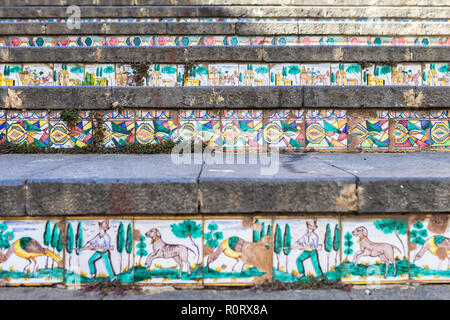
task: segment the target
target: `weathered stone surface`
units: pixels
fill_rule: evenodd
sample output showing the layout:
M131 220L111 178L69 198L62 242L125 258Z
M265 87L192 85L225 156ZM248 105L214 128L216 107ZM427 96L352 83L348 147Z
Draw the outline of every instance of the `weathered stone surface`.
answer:
M298 213L303 212L339 212L356 210L355 196L350 193L349 204L347 208L341 199L347 191L354 189L356 180L352 175L316 160L312 160L304 154L282 156L278 164L275 159L273 164L273 172L270 165L235 164L208 164L210 157L206 157L206 163L199 178L201 213L276 212ZM268 171L260 171L263 166Z
M321 155L319 159L358 177L358 211L362 213L397 213L432 212L450 212L450 158L445 153L419 152L421 153L397 154L351 154Z
M97 59L97 48L89 47L47 47L43 48L15 47L10 48L9 58L10 62L14 63L19 62L42 62L46 63L69 62L76 62L80 63L87 62L95 62Z
M41 23L0 23L0 34L5 35L21 35L25 34L30 35L40 35L45 34L46 27L45 24Z
M247 23L236 23L236 33L240 35L297 35L299 32L298 23L294 22L260 22L262 23L256 22L251 22Z
M175 22L166 23L167 29L165 33L169 34L180 35L204 35L202 34L211 35L230 35L235 34L235 23L225 22L209 22L197 23Z

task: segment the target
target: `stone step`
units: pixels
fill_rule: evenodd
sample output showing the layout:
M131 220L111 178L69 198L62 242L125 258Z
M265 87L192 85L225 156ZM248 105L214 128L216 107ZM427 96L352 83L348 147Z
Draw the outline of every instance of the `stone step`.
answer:
M430 108L449 108L450 92L447 87L382 86L333 86L239 87L135 87L75 87L16 87L12 88L0 87L0 108L36 110L46 109L55 110L76 108L82 110L102 109L107 110L119 106L129 108L175 109L192 108L208 109L233 108L241 109L250 108L270 109L285 108L342 108L357 109L392 108L426 110Z
M6 20L0 23L0 34L13 36L22 35L125 35L237 35L245 36L250 35L256 36L275 35L306 35L383 36L447 36L450 32L450 22L416 21L390 21L377 20L373 21L343 21L339 20L333 21L279 21L249 22L245 21L237 22L215 21L191 22L178 21L168 22L132 22L128 21L116 22L101 21L93 22L82 22L79 29L72 29L64 22L22 22Z
M80 13L83 18L162 18L182 18L215 17L232 18L237 17L260 18L394 18L417 19L443 19L447 21L450 16L450 7L394 7L390 6L382 7L366 7L312 6L306 7L288 6L176 6L80 6ZM0 18L20 19L31 18L68 18L71 14L67 13L66 7L0 7Z
M163 6L204 6L208 5L221 6L249 5L260 6L270 5L299 6L391 6L448 6L447 0L168 0L77 0L3 0L2 5L5 6L68 6L72 5L85 6L154 6L158 5Z

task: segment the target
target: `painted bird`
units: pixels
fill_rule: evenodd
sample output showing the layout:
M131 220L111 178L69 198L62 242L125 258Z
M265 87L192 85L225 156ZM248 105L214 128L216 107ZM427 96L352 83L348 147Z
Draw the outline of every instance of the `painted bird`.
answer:
M234 236L232 236L221 243L213 253L213 254L208 257L207 262L207 268L213 262L218 259L221 254L223 253L227 256L236 260L237 261L233 266L232 271L234 271L235 266L238 264L242 255L242 250L247 241L241 238Z
M49 250L42 248L38 241L29 237L22 237L14 242L5 254L0 254L0 263L3 263L8 260L10 256L14 253L18 256L25 259L29 262L24 268L23 272L26 272L26 270L31 263L34 262L34 266L33 270L35 270L37 262L36 262L35 258L41 256L47 256L56 261L59 267L63 266L62 258L57 255Z

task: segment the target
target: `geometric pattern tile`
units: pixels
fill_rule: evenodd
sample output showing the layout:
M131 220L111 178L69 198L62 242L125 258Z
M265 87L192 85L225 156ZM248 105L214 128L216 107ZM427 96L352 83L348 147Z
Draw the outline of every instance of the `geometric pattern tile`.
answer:
M304 110L293 109L291 110L276 110L270 111L264 126L264 144L269 147L282 149L297 150L304 148L305 141L304 136Z
M306 122L305 145L306 149L313 149L329 151L338 151L347 149L347 120L346 111L342 110L308 110L306 113Z
M1 110L0 111L0 144L2 144L6 142L6 115L5 111Z
M180 141L192 141L196 143L206 143L210 146L222 146L222 137L220 133L220 123L219 112L210 110L180 110L178 114L178 131L177 135Z
M389 126L388 111L376 110L374 111L349 112L348 117L348 126L350 134L349 137L349 150L354 151L359 149L368 151L373 150L388 150L389 146Z
M390 112L389 116L391 120L390 126L390 132L391 150L395 151L400 150L415 150L428 149L430 146L430 124L429 115L421 112Z
M104 136L102 144L106 147L121 147L119 146L134 144L135 140L135 111L131 110L124 110L120 111L109 111L104 113L104 119L103 128Z
M22 112L18 111L11 111L7 113L7 123L6 128L7 142L15 144L24 144L26 143L38 147L49 147L49 122L47 116L48 116L47 112L36 112L26 111Z
M136 117L136 139L137 143L146 145L149 144L155 144L160 143L164 141L172 141L174 133L176 133L177 126L174 123L171 115L169 110L138 110Z
M431 127L430 131L431 149L450 149L450 119L449 110L440 110L436 111L431 111Z
M263 143L263 123L264 125L262 110L234 110L231 109L227 110L223 110L221 120L222 134L223 144L225 149L244 150L257 150L261 148Z
M50 127L49 132L50 139L49 146L53 148L79 148L86 147L90 142L93 135L92 122L89 118L89 112L83 111L79 111L79 117L73 125L70 128L65 121L61 120L61 112L51 112L49 116L50 118Z

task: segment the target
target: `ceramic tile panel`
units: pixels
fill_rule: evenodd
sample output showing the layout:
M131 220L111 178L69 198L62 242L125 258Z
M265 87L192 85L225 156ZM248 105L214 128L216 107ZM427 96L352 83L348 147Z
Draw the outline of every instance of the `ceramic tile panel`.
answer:
M81 86L85 80L84 66L79 64L54 64L54 70L56 78L56 85L61 86Z
M294 109L290 110L286 109L287 110L268 110L266 113L267 120L265 120L264 131L264 144L269 147L282 149L293 150L297 151L303 149L305 145L305 131L304 110Z
M275 64L270 66L270 85L281 86L291 86L300 84L300 66L297 64Z
M146 85L146 77L142 79L136 79L135 76L135 72L132 66L127 64L118 64L120 65L116 65L116 73L115 77L117 86L129 86Z
M134 110L124 110L120 111L109 111L104 113L103 126L102 125L104 136L102 144L106 147L118 147L126 145L134 144L136 136L135 125L135 116L136 114Z
M21 75L22 69L22 65L4 64L0 64L0 86L21 86L22 84L22 79Z
M396 43L396 39L393 37L371 37L369 41L370 41L370 44L375 45L395 45ZM407 43L404 37L400 42L401 43L407 44Z
M204 265L204 285L244 285L254 283L260 283L272 280L272 255L271 236L266 233L271 232L272 219L268 218L234 217L205 217L204 222L204 244L203 251L204 257L203 261Z
M450 64L446 63L426 63L424 68L423 75L423 85L430 86L450 86Z
M53 86L56 82L54 78L53 66L50 64L24 64L22 70L22 71L19 75L21 81L20 81L23 86Z
M234 150L257 150L262 148L263 140L263 126L264 124L262 110L235 110L229 109L222 111L221 121L223 145L225 149Z
M54 47L56 46L57 38L53 36L48 36L42 37L44 36L37 36L39 37L34 37L31 39L33 48L34 47Z
M274 243L273 258L273 281L292 282L303 281L318 278L325 278L332 281L336 281L340 280L340 248L341 244L339 220L337 218L325 217L282 217L274 219L273 227L274 233L273 239Z
M128 46L142 47L146 47L153 46L154 44L154 37L149 35L137 35L135 36L131 36L127 37L126 44ZM109 41L113 41L111 36L111 38L107 38L107 41L109 45Z
M8 47L9 45L8 38L6 37L0 37L0 47Z
M264 40L264 45L273 45L284 46L299 45L299 38L296 36L274 36L272 37L265 37Z
M434 214L436 215L418 216L411 216L409 223L410 255L410 276L412 280L423 282L450 282L449 256L450 252L450 229L448 225L449 216L444 214Z
M368 86L379 85L392 85L392 70L391 66L387 65L370 65L362 70L362 74L363 84Z
M217 46L228 45L227 38L226 36L203 36L202 39L202 44L208 46Z
M390 151L401 151L422 150L430 148L430 125L429 114L426 112L421 112L407 111L403 112L399 111L393 111L389 113L390 123Z
M28 37L24 36L12 36L8 38L9 45L12 47L28 47L32 46L32 42Z
M342 281L356 283L394 283L407 282L409 277L408 270L408 239L407 235L408 225L408 217L393 217L359 218L342 217L342 224L341 251L342 262L341 267Z
M176 131L177 127L174 123L173 118L169 110L138 110L136 114L136 142L143 145L160 143L164 141L169 141L173 140L173 136Z
M182 141L193 141L196 143L206 143L211 146L222 146L221 125L219 114L219 112L214 110L180 110L178 114L178 138Z
M331 64L331 85L362 85L361 72L361 66L358 64Z
M345 110L321 109L323 110L307 110L306 115L305 144L306 149L314 149L328 151L343 151L347 150L347 137L348 133L347 128L347 116Z
M203 275L202 219L198 217L168 218L170 217L158 218L141 218L135 219L134 226L134 283L146 285L165 284L172 285L176 284L191 285L202 285Z
M208 64L208 86L235 86L239 85L240 81L239 67L238 64Z
M113 280L117 280L124 284L133 282L133 257L133 248L135 240L133 230L133 219L128 219L116 218L112 219L106 218L68 218L66 221L64 241L65 257L65 283L68 285L82 285L96 281Z
M49 128L48 113L37 111L33 112L29 111L10 111L7 113L6 132L7 142L15 144L27 144L39 147L48 147L49 143Z
M85 79L82 85L95 86L115 86L115 66L111 64L86 64L85 67Z
M239 77L240 85L245 86L269 86L269 66L262 64L240 64L239 67Z
M325 64L300 64L300 85L330 85L331 81L330 72L330 64L323 63Z
M0 110L0 144L4 144L6 141L6 114L4 110Z
M181 86L183 83L183 75L184 69L182 70L176 65L172 65L156 64L150 66L148 72L146 83L147 86L156 87L168 87Z
M77 47L82 46L81 39L79 36L59 36L57 39L57 44L55 44L59 47Z
M108 46L115 47L121 47L130 46L129 39L129 37L127 36L114 36L110 37L105 37L105 39L103 41L104 44Z
M178 66L178 80L182 80L183 86L208 86L208 65L204 64L196 64L191 66L186 71L186 66L182 65Z
M49 114L49 146L53 148L79 148L86 147L91 142L93 135L93 130L92 121L90 118L90 113L86 111L80 111L78 118L73 125L69 126L66 121L61 120L61 111L54 111Z
M164 36L158 35L160 36L154 36L154 45L157 46L169 47L170 46L175 46L177 45L176 42L177 37L175 36Z
M399 85L418 86L422 85L422 68L421 64L398 64L392 68L392 85Z
M81 36L77 38L77 42L78 46L83 47L99 47L104 46L106 45L105 40L105 38L101 36Z
M178 46L194 46L201 45L202 43L203 37L201 36L180 36L175 39L175 44Z
M0 258L0 285L51 285L63 282L63 271L64 267L63 258L63 230L64 226L59 220L53 219L31 219L24 218L20 219L1 219L0 224L0 235L1 239Z
M348 111L347 115L349 138L349 151L358 151L362 150L367 151L387 151L389 148L389 114L387 110L362 110L358 111Z
M431 112L430 119L431 123L430 124L431 128L430 129L430 135L431 149L440 150L446 150L450 149L450 112L447 108L447 110L434 110Z
M252 37L248 36L229 36L228 38L227 36L227 41L228 45L233 46L248 46L253 44L252 41ZM262 41L264 41L264 37L261 37Z

